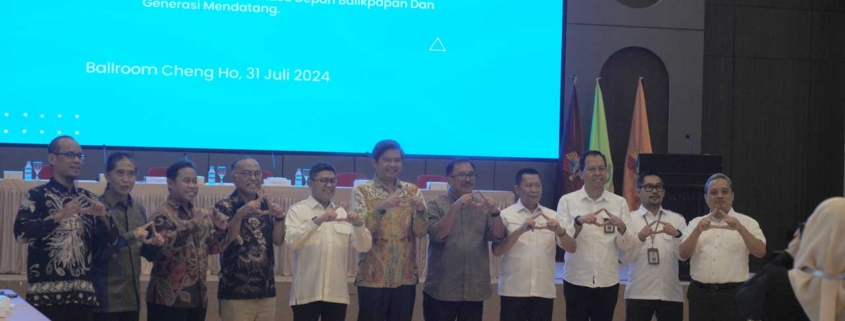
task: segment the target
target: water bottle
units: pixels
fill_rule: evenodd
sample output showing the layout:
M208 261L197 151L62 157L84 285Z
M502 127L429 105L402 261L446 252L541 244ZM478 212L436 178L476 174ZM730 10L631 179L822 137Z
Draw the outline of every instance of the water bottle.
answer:
M32 161L27 161L25 166L24 175L24 180L32 180L33 176L33 168L31 162Z
M215 184L216 180L215 176L216 176L214 169L214 166L210 166L209 168L208 175L208 184L213 185Z
M303 178L302 172L300 168L297 168L295 175L295 186L297 187L301 187Z

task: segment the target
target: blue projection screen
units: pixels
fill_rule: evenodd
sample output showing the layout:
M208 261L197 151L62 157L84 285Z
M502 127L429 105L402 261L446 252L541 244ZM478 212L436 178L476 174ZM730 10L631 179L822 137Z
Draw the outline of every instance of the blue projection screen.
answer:
M536 158L558 158L563 1L417 0L233 0L205 1L90 0L38 2L0 1L0 143L45 144L59 133L73 135L83 145L142 147L360 153L370 150L376 141L387 138L397 139L412 154Z

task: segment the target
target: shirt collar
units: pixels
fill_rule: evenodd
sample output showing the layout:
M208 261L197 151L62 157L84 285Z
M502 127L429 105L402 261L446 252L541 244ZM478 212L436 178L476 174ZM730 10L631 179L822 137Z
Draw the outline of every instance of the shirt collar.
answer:
M534 213L526 207L524 205L521 201L521 199L519 199L516 204L517 206L517 212L523 211L524 210L530 213ZM535 210L535 211L542 210L542 205L538 204L536 209Z
M388 185L388 184L379 178L377 174L374 174L373 183L375 188L376 187L383 187ZM398 188L402 188L401 183L398 177L395 181L394 187Z
M103 197L105 202L109 207L113 207L118 204L123 203L122 201L112 189L107 187L104 192ZM133 205L133 199L130 193L127 199L126 203L124 204L127 208Z
M595 201L589 197L589 195L586 191L586 185L584 185L579 191L582 195L582 199L586 199L592 202L606 201L607 192L608 193L610 192L605 189L602 189L602 194Z
M231 203L242 203L244 204L253 200L248 200L244 198L238 193L237 188L229 197ZM256 198L257 200L257 195Z
M325 210L325 209L320 202L316 200L310 193L308 198L304 200L305 205L310 209L321 209ZM330 205L334 204L330 201Z
M77 189L76 185L75 187L75 182L72 182L72 190L70 190L64 185L58 182L55 178L51 177L50 181L46 184L48 185L52 188L54 188L60 192L64 193L68 193L75 194Z
M731 208L726 215L726 217L721 220L717 220L714 215L711 220L715 222L720 223L724 221L725 221L728 216L733 216L737 213L732 209L734 208Z
M639 209L637 210L642 212L641 215L644 216L648 215L651 212L641 204ZM661 206L655 216L659 215L662 212L664 212L664 210Z
M193 202L187 204L187 206L183 206L180 202L176 201L172 196L168 195L167 202L172 208L178 210L183 210L187 213L192 215L193 211L192 210L194 206Z

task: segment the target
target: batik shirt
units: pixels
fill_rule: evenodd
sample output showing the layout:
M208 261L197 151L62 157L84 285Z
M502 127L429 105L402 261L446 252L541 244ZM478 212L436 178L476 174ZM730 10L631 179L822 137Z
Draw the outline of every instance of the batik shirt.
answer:
M92 277L98 301L100 306L92 311L98 313L140 311L140 296L141 250L142 241L135 238L134 233L135 229L145 224L147 220L145 208L129 195L126 201L120 200L113 190L107 188L104 193L99 199L106 207L121 236L116 247L107 248L97 247L94 251L94 266L92 270Z
M167 201L156 209L153 218L157 230L165 239L165 245L156 248L149 284L146 294L146 302L167 306L186 308L207 307L207 292L206 279L208 271L208 255L220 253L220 246L225 240L226 232L217 230L208 219L197 225L193 220L193 204L182 205L169 196Z
M27 294L27 301L34 306L50 306L76 304L94 306L98 305L91 277L92 257L92 249L95 245L104 247L115 246L118 240L118 230L110 219L107 226L104 220L88 214L77 214L66 218L57 223L53 219L53 215L58 215L65 205L82 195L92 199L98 199L95 194L75 186L69 189L51 178L48 183L29 190L22 201L15 220L14 233L17 240L28 245L27 270L28 287ZM86 199L80 202L83 208L91 206Z
M243 241L242 246L236 242L230 243L223 251L220 257L221 268L218 286L218 298L228 300L259 299L276 297L276 293L274 273L274 263L273 232L275 221L272 215L261 216L256 213L251 213L244 216L241 223L240 234ZM235 191L228 197L215 203L215 208L227 216L231 220L239 209L247 203ZM261 200L261 211L266 211L270 208L266 201Z
M372 236L372 248L367 252L360 254L357 276L355 282L356 286L379 288L395 288L405 285L415 285L418 281L418 273L416 261L416 238L424 236L427 232L428 226L428 221L425 215L425 210L420 211L408 206L395 207L385 211L380 211L375 208L390 196L383 181L376 177L371 181L356 186L352 198L353 209L359 213ZM407 193L403 191L402 202L408 204L413 197L423 198L417 186L409 183L396 180L394 189L407 189Z

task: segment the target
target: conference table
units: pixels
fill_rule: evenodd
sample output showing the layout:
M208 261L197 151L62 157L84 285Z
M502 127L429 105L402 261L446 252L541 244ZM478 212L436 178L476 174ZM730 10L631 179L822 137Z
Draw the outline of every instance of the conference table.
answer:
M28 190L36 186L46 183L46 181L7 180L0 180L0 274L26 274L26 244L18 243L14 237L13 228L16 215L22 200ZM151 216L155 208L166 201L168 193L166 185L137 182L132 193L133 200L141 203L146 209L147 215ZM286 210L290 206L308 197L310 193L309 187L279 186L265 185L264 189L271 201L280 205ZM210 207L218 201L230 195L234 190L233 184L200 186L195 205L205 208ZM275 247L275 275L280 276L291 276L293 269L293 252L286 243L280 247ZM418 239L416 246L416 255L418 271L421 278L425 279L428 236ZM494 200L500 209L514 204L514 194L509 191L479 191ZM77 181L77 186L98 194L104 191L106 183L95 181ZM350 257L347 267L347 275L355 276L358 255L354 248L350 247ZM351 201L352 187L337 187L335 199L347 202ZM209 273L216 275L220 271L219 255L209 256ZM445 194L446 190L433 190L423 189L422 192L426 200ZM490 268L494 280L498 275L498 260L493 258L491 253ZM153 264L142 258L142 274L149 274Z
M0 289L1 292L7 296L11 294L18 295L14 298L10 298L10 303L14 305L14 307L10 309L9 314L4 318L0 318L0 320L15 321L50 321L49 319L26 301L25 301L21 295L9 289Z

